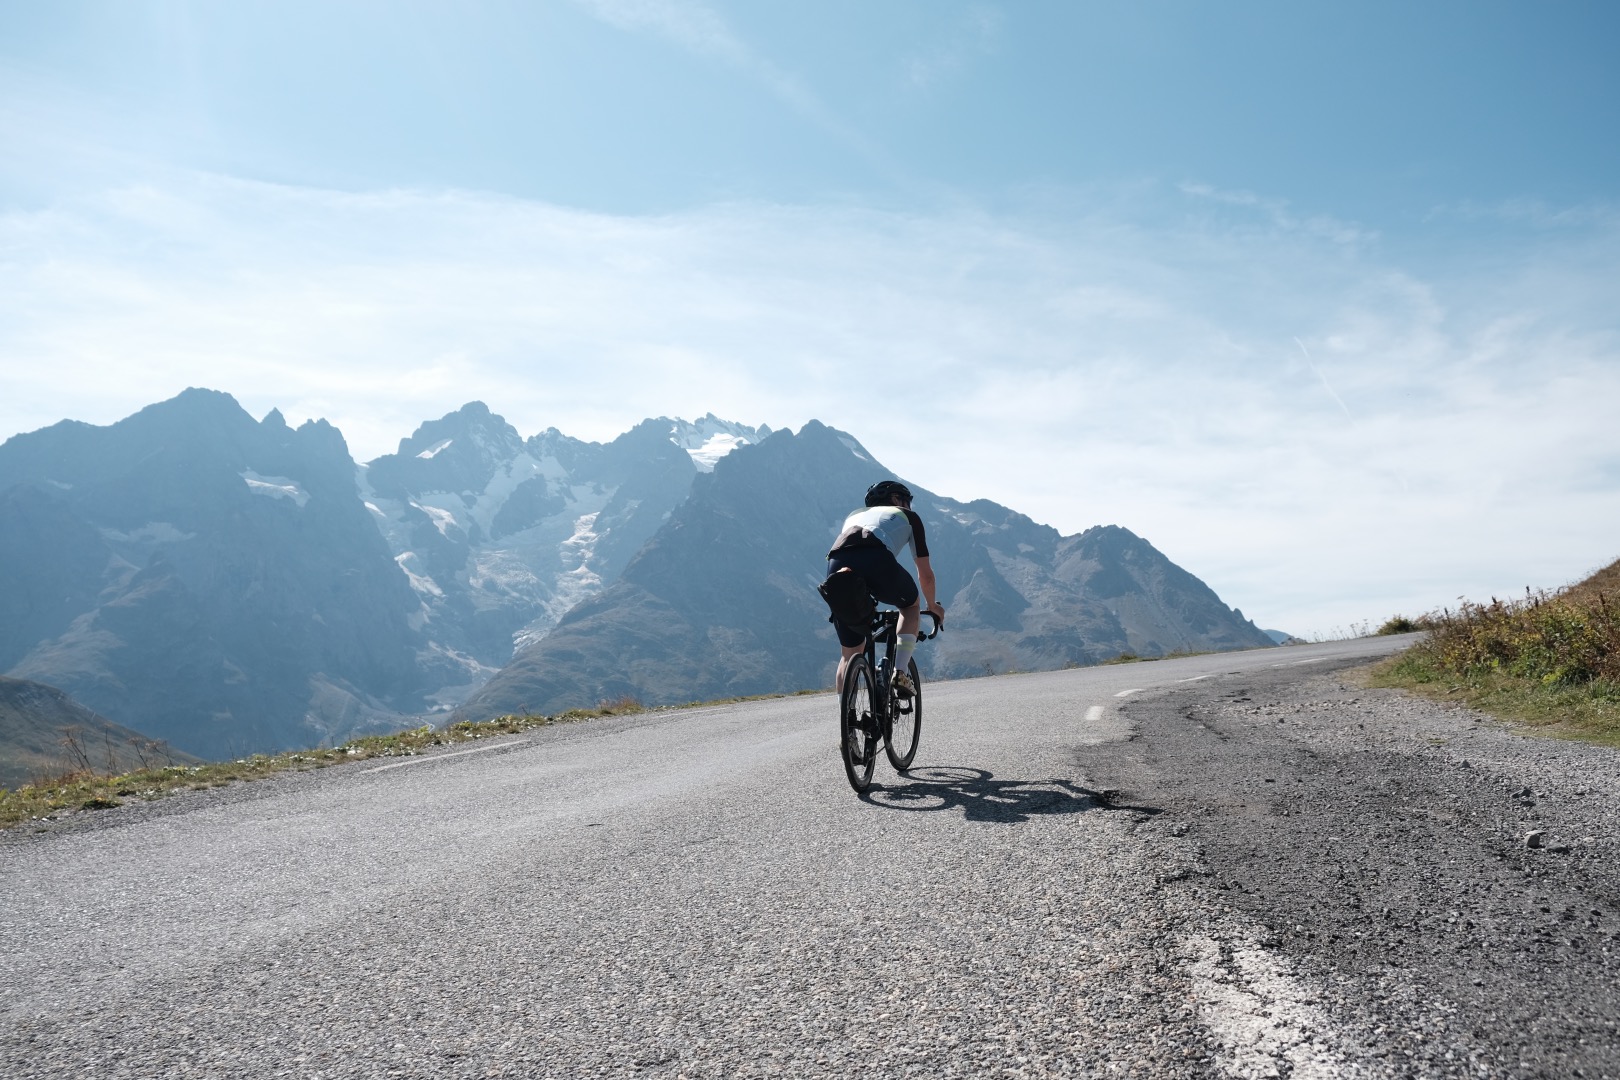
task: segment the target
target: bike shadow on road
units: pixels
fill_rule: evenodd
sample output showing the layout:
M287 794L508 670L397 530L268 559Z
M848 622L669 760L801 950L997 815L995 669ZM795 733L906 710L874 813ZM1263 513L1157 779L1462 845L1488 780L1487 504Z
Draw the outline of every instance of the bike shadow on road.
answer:
M1040 817L1103 810L1154 816L1162 812L1160 808L1118 803L1118 793L1111 790L1092 790L1067 779L1025 780L998 779L987 770L962 766L931 766L911 769L894 784L872 787L861 797L874 805L904 811L935 811L960 809L968 821L1017 823Z

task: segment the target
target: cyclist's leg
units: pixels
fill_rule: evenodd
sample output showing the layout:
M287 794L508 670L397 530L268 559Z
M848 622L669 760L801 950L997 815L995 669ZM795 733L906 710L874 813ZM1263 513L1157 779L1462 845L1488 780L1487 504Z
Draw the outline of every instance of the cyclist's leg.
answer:
M835 690L842 694L846 674L851 660L864 651L865 639L865 628L853 628L845 625L835 616L829 620L834 625L841 649L841 654L835 679ZM872 555L879 553L887 555L887 548L842 550L829 556L828 567L829 575L843 571L853 571L865 577L872 562Z
M920 598L907 606L901 608L898 635L911 635L914 641L919 631L920 625Z
M905 613L910 612L912 633L919 622L920 591L912 575L885 548L863 549L862 573L872 594L880 602L901 610L903 633Z
M846 672L852 659L864 651L861 645L851 646L841 646L841 657L837 669L835 688L838 693L842 694Z
M914 602L902 610L897 633L897 647L895 665L897 681L896 690L903 696L910 696L914 689L913 682L908 673L912 664L920 623L920 602Z
M835 615L829 620L834 626L841 650L841 654L835 678L835 690L841 695L843 690L846 673L852 659L862 653L865 639L863 634L854 628L846 627ZM829 560L828 567L829 574L854 568L848 565L844 559L835 557Z
M897 631L897 649L895 657L895 674L898 678L896 689L904 696L910 692L909 679L906 675L915 647L920 621L920 592L914 578L886 549L881 549L881 556L873 561L879 564L868 572L868 584L877 600L899 609L900 615Z

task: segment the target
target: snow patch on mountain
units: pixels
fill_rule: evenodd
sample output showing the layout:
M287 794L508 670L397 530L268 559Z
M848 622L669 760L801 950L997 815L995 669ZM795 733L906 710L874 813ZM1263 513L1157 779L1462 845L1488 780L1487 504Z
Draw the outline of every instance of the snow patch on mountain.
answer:
M583 568L588 560L598 536L593 527L598 511L582 516L575 521L574 532L562 546L565 558L573 555L576 563L575 570Z
M552 595L543 602L540 614L514 634L514 652L545 637L568 610L601 590L604 585L599 575L591 569L589 564L599 537L594 528L599 511L582 515L575 520L573 533L558 548L562 564L552 581Z
M426 514L440 533L447 538L451 537L450 529L455 528L465 531L457 520L456 514L453 509L437 506L424 497L420 500L412 500L410 505Z
M378 496L370 484L367 466L361 465L356 472L356 482L364 505L372 514L378 528L396 559L402 554L410 554L408 540L409 531L404 522L403 506L400 502Z
M240 476L254 494L279 499L290 499L300 508L306 504L310 496L296 481L289 478L277 476L263 476L250 469L242 472Z
M452 445L454 439L444 439L439 442L415 455L418 459L431 460L448 447Z
M671 441L689 454L700 472L711 472L719 459L741 446L757 443L770 434L771 429L763 424L757 428L721 419L709 413L693 423L678 419L667 420L671 425Z
M413 590L422 595L441 599L445 594L433 579L425 573L420 573L420 558L415 552L407 551L395 557L395 562L406 576Z
M568 474L566 469L555 455L548 455L538 461L538 474L548 480L565 480Z
M477 494L468 512L487 536L492 534L494 519L516 488L530 479L539 478L561 478L563 471L555 458L548 459L551 465L537 460L527 452L522 452L496 470L482 492Z
M749 445L749 440L730 434L720 433L713 436L700 447L687 449L698 469L703 472L712 472L716 461L741 445Z

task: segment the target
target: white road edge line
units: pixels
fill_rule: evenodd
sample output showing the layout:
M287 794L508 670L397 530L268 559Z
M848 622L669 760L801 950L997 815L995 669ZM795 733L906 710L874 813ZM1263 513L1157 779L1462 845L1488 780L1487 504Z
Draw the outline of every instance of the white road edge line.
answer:
M1178 680L1178 683L1188 683L1210 678L1214 677L1213 673L1182 680Z
M481 746L459 751L413 757L408 759L361 770L365 774L453 757L494 750L516 745L523 740L511 740L501 743Z
M1085 714L1085 722L1096 722L1103 718L1104 708L1102 705L1092 705L1087 710Z
M1183 939L1193 996L1203 1022L1222 1050L1223 1071L1230 1076L1291 1076L1299 1080L1337 1080L1368 1075L1343 1044L1348 1033L1336 1032L1330 1016L1318 1004L1321 994L1280 959L1249 941L1233 940L1225 951L1213 937L1194 933Z
M1133 688L1119 692L1114 695L1117 698L1123 698L1135 693L1143 692L1143 688Z
M1323 657L1316 658L1313 658L1301 660L1293 662L1295 666L1303 664L1308 664L1322 662L1329 658Z

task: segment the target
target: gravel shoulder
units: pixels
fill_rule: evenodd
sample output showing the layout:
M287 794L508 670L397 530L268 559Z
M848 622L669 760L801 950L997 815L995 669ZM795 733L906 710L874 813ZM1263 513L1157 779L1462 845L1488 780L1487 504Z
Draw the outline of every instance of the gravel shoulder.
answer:
M1319 671L1308 678L1276 669L1235 674L1130 699L1123 710L1136 726L1133 740L1086 754L1093 776L1162 812L1141 827L1164 853L1184 930L1181 952L1227 1075L1620 1077L1620 843L1620 756L1610 749L1522 736L1480 714L1391 691L1362 688L1354 670Z

